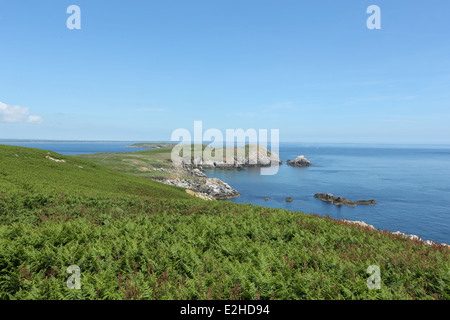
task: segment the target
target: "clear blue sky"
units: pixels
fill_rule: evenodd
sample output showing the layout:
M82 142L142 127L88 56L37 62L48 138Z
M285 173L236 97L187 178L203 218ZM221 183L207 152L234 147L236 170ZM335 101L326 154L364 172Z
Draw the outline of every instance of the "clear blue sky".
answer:
M281 141L329 142L450 143L450 0L421 1L403 0L212 0L104 1L100 0L18 1L0 0L0 139L19 138L97 140L169 140L173 130L179 128L192 129L194 120L202 120L204 128L255 128L280 129ZM382 30L370 30L366 28L367 7L373 4L380 6L382 15ZM81 8L81 30L68 30L66 8L73 3Z

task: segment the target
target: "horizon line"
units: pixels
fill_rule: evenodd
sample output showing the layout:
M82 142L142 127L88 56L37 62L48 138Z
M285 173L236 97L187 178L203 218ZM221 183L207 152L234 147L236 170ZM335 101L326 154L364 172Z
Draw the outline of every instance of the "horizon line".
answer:
M102 139L94 140L96 139L91 140L61 139L62 140L56 139L0 139L0 142L9 143L19 142L42 143L48 142L55 143L78 143L76 142L85 143L152 143L165 143L178 144L183 142L178 141L148 140L100 140ZM439 145L450 146L450 142L446 143L430 142L426 143L402 142L394 142L390 143L384 142L317 142L295 141L279 141L279 143L292 144L341 144L374 145ZM224 140L222 141L200 141L203 143L210 143L229 142ZM251 142L245 141L232 141L238 143L249 143ZM272 143L268 142L266 143L269 145ZM195 141L192 143L195 144Z

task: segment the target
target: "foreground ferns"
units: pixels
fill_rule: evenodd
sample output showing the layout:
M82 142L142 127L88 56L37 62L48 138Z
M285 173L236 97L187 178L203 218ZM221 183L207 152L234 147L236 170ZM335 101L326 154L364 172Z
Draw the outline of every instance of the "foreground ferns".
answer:
M217 201L203 201L189 196L181 189L169 187L152 181L115 172L87 162L66 157L67 163L52 163L45 158L47 151L0 146L0 299L450 299L449 248L438 245L428 246L420 242L323 217L296 212ZM381 271L381 290L367 289L367 267L377 264ZM70 290L65 283L70 275L66 271L71 264L81 268L81 290Z

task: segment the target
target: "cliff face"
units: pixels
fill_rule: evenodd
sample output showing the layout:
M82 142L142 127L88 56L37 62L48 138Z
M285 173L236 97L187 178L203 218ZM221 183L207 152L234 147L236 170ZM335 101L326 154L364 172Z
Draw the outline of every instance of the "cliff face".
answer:
M282 162L277 154L268 150L266 147L258 145L246 145L248 146L235 148L236 147L219 148L211 149L211 152L204 152L201 158L197 157L193 157L191 162L183 162L182 164L184 168L195 168L200 170L211 169L242 169L246 167L267 167L273 165L280 165Z
M184 188L198 192L202 194L205 194L216 199L227 199L236 197L240 196L238 192L226 183L218 179L214 178L209 178L201 177L203 178L189 179L182 179L178 178L174 179L169 179L161 180L163 183Z
M184 188L205 195L205 197L200 197L206 200L212 200L209 198L220 199L227 199L237 197L241 194L226 183L216 178L210 178L197 168L187 165L178 165L174 164L173 168L168 169L158 168L152 170L171 173L170 178L157 177L151 178L154 180L165 184Z

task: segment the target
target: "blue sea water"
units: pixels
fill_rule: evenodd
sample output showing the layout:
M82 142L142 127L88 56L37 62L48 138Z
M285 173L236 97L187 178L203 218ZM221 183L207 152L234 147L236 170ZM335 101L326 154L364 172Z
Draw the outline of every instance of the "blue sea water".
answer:
M50 142L44 141L36 142L22 141L4 142L0 141L0 144L27 147L47 150L66 155L88 154L101 153L115 153L130 152L144 150L144 148L128 147L132 144L138 142L68 142L64 141L58 142Z
M272 176L261 176L258 168L251 168L245 171L223 170L207 170L206 175L223 180L240 192L241 196L230 201L292 210L351 220L364 221L382 230L397 231L421 236L425 240L450 243L450 146L365 145L355 144L317 144L281 143L279 153L281 160L293 159L299 155L305 155L314 165L306 168L291 167L284 164L280 166L277 174ZM108 152L128 152L142 149L126 147L132 142L38 142L0 142L6 144L45 149L66 155ZM377 204L373 206L339 207L314 198L314 193L330 193L353 200L376 200ZM285 197L292 197L295 201L287 203ZM264 197L271 198L267 202Z
M279 154L284 163L295 158L299 155L305 155L314 166L301 168L281 165L277 174L273 176L260 175L258 168L252 168L245 171L221 170L207 170L206 175L218 178L228 183L240 192L241 196L230 201L292 210L329 216L336 219L345 218L352 220L363 221L382 230L397 231L420 236L425 240L450 243L450 146L409 146L302 144L281 144ZM373 206L339 207L313 197L315 193L330 193L353 200L376 200L377 204ZM294 202L285 202L286 197L292 197ZM264 197L271 198L267 202Z

